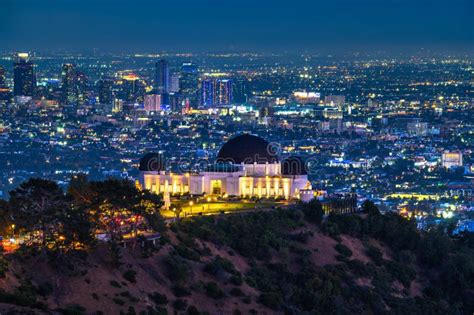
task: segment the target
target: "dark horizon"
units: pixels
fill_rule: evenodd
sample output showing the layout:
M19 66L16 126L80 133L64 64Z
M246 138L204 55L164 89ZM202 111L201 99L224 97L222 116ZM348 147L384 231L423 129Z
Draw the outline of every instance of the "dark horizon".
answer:
M155 53L169 51L202 52L206 51L227 52L240 52L245 51L338 54L356 51L367 53L382 51L394 54L424 51L455 53L472 53L474 46L474 29L471 20L474 15L474 4L468 0L445 1L441 0L423 1L392 0L383 2L375 0L351 1L347 0L325 1L296 0L290 3L279 0L254 2L244 0L237 3L208 0L198 2L190 0L164 1L139 0L134 2L103 0L96 1L52 0L39 1L29 0L3 0L0 5L5 15L0 23L2 42L0 50L77 51L91 51L95 48L106 52Z

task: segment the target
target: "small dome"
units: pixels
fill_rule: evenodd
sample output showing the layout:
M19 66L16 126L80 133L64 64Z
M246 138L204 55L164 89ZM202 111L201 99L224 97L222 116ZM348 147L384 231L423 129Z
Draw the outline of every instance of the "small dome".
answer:
M252 164L255 162L259 164L272 163L278 163L277 151L277 147L272 145L260 137L248 134L244 134L235 137L226 142L219 151L217 158L217 163L224 162L238 164L244 163L245 164Z
M139 171L160 171L165 170L165 164L164 159L162 155L158 153L146 153L140 160Z
M289 157L283 160L281 164L282 175L307 175L306 163L305 162L302 157L293 156L295 157Z

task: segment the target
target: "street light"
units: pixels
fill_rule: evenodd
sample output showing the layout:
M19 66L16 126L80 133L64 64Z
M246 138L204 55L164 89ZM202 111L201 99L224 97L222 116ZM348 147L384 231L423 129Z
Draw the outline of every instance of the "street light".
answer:
M11 225L12 233L12 238L16 237L15 236L15 229L16 225L14 224Z
M192 215L192 207L194 203L192 202L194 201L191 201L189 202L191 215Z

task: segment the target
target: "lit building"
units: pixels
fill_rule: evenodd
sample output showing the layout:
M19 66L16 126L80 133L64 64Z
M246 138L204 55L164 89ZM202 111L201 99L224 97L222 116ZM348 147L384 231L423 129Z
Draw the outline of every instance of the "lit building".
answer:
M442 155L442 166L446 168L461 167L463 166L463 158L462 153L458 152L444 152Z
M6 79L5 70L1 65L0 68L0 100L6 100L9 96L10 91L6 83Z
M179 83L180 77L179 73L173 73L170 77L170 85L169 92L172 93L177 93L180 91L180 87Z
M214 105L215 103L215 80L211 79L206 79L201 82L201 105L205 107L210 107Z
M170 91L169 87L170 83L169 70L168 63L166 60L162 59L155 63L155 85L156 85L155 89L158 94L169 93Z
M212 78L203 80L201 84L201 105L205 107L210 107L216 105L230 105L232 102L232 81L228 79L216 79Z
M343 95L329 95L324 97L324 104L327 105L335 107L343 107L345 103L345 96Z
M233 103L242 104L247 102L247 97L246 84L244 80L234 80L232 86L232 99Z
M198 88L199 82L198 71L198 67L194 64L190 62L182 63L181 71L181 75L179 83L180 91L181 94L185 100L186 103L190 105L188 106L194 108L198 106Z
M152 94L150 95L145 95L144 102L144 108L147 113L153 112L157 112L161 110L162 100L161 95L159 94Z
M216 93L217 105L228 105L232 103L232 81L229 79L218 79L216 82L216 88L217 86Z
M148 153L140 161L140 176L139 180L142 187L156 193L184 194L199 195L206 194L251 197L278 197L287 199L300 198L300 191L311 189L304 162L299 158L293 157L280 161L273 147L262 138L248 134L244 134L231 139L223 145L218 154L216 162L208 167L205 171L193 174L174 174L166 171L165 161L161 154Z
M34 71L34 64L30 61L28 53L18 53L16 57L16 61L14 63L14 96L28 96L33 97L35 93L36 83L36 79Z
M418 136L416 137L426 136L428 132L428 124L425 122L412 122L407 124L407 129L408 133L412 136Z
M74 65L70 64L63 64L62 71L62 95L61 100L63 104L75 104L78 99L78 88L77 75L76 70Z
M314 104L319 102L320 98L320 93L312 92L301 91L297 91L293 93L292 97L295 102L302 104L308 104L312 103Z
M98 84L99 104L112 104L113 100L113 94L112 90L113 84L113 80L105 78L99 81Z

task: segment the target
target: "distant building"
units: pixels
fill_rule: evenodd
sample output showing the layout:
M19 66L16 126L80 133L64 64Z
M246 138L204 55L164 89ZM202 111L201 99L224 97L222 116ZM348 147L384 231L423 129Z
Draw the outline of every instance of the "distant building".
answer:
M99 103L102 104L112 104L113 100L113 89L112 91L113 85L113 79L104 78L98 81L98 89Z
M179 73L173 73L170 77L170 85L169 92L172 93L177 93L180 91L180 87L179 83L180 77Z
M409 135L419 137L426 136L428 132L428 123L424 122L411 122L407 124L407 130L409 134Z
M217 89L216 88L216 93L217 105L227 105L231 104L233 99L232 92L232 81L229 79L218 79L216 83Z
M232 81L228 79L218 79L212 78L203 80L201 84L201 105L205 107L211 107L217 105L228 105L232 103L233 96L232 95Z
M315 104L319 102L320 100L320 93L312 92L301 91L297 91L292 94L292 99L296 102L302 104Z
M10 92L10 91L6 83L6 75L5 70L1 65L0 67L0 100L4 100L8 99Z
M325 96L324 103L326 105L332 106L335 107L343 107L345 103L345 96L343 95L327 95L329 96Z
M157 112L161 110L162 100L162 98L160 94L152 94L150 95L145 95L144 102L144 108L147 113L153 112Z
M322 114L324 118L329 119L342 119L343 117L343 111L338 109L333 109L327 108L323 110Z
M79 95L78 86L78 81L76 69L73 64L63 64L62 71L62 93L61 100L63 104L76 104L78 100L78 93Z
M194 63L188 62L182 63L181 71L181 75L179 83L180 91L181 94L185 100L186 103L192 108L196 108L198 105L199 78L198 73L198 67Z
M158 94L169 93L170 91L170 80L168 63L166 60L162 59L155 63L155 89Z
M248 102L247 97L248 92L247 91L247 85L245 81L241 79L237 79L239 80L233 80L232 89L232 99L233 103L239 104L243 104Z
M16 57L16 61L14 63L14 96L27 96L32 97L35 95L36 85L36 78L34 70L34 64L30 61L28 53L18 53Z
M442 155L442 166L446 168L461 167L463 166L463 158L462 153L458 152L444 152Z

